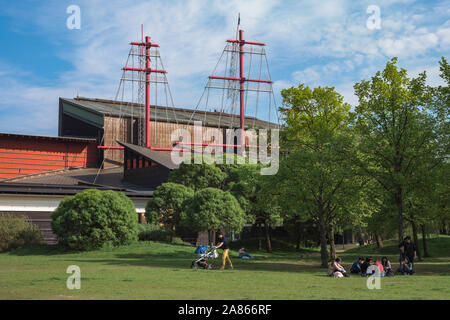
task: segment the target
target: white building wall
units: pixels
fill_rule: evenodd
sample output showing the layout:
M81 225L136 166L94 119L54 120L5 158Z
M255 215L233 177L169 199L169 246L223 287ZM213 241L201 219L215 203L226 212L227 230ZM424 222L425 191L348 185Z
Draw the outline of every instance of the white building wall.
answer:
M60 202L65 196L53 195L34 195L12 194L0 194L0 212L53 212L58 206ZM135 206L137 213L145 213L146 204L150 198L130 198L133 202Z

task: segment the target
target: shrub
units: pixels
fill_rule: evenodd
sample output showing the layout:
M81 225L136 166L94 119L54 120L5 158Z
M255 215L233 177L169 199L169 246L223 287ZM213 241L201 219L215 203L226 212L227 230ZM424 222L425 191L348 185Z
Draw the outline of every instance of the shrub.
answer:
M63 199L58 207L52 214L52 228L57 237L60 244L68 249L81 250L91 250L98 249L107 244L118 246L131 243L133 241L137 240L138 228L137 216L133 202L122 193L111 191L102 191L95 189L88 189L74 196L67 197Z
M184 241L179 237L173 237L172 242L173 244L182 245L188 246L192 246L192 244L188 242Z
M170 242L174 244L185 245L192 245L188 242L184 242L180 237L174 237L172 232L159 226L152 224L146 223L148 224L139 224L139 241L155 241ZM172 235L172 241L170 239Z
M152 224L139 224L139 234L138 236L140 241L168 241L172 232L170 230L166 230L156 225Z
M43 238L42 233L38 226L30 222L24 214L19 216L11 214L0 214L0 252L6 251L17 247L29 244L34 244L41 243Z

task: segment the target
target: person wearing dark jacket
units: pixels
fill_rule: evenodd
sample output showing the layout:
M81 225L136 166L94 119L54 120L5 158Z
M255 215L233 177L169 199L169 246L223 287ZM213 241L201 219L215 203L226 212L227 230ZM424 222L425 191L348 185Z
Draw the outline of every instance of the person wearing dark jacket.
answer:
M411 240L411 238L412 237L408 236L404 238L404 239L399 245L399 247L401 255L401 261L404 261L406 257L407 257L410 263L414 263L415 260L417 255L417 250L415 244Z
M222 262L221 270L224 270L226 262L228 262L231 269L233 269L233 265L229 256L229 246L227 240L221 232L219 232L218 235L218 243L216 246L216 248L221 248L223 249Z
M367 276L367 270L370 266L372 261L372 258L370 257L366 257L365 261L364 262L361 267L361 276Z
M359 257L358 260L355 261L351 267L350 270L351 273L360 274L361 272L361 267L364 262L364 258L363 257Z

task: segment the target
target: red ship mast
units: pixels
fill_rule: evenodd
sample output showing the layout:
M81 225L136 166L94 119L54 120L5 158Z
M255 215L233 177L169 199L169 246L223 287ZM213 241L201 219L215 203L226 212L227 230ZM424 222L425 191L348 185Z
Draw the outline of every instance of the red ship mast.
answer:
M229 77L213 76L209 76L209 79L227 80L236 81L240 81L240 128L242 131L241 143L240 147L245 148L245 127L244 129L245 121L245 102L244 95L246 90L244 84L245 82L249 82L264 83L272 84L272 80L249 79L245 78L244 73L244 45L266 46L262 43L245 41L243 38L243 30L239 30L239 40L227 40L227 42L232 43L239 43L239 55L240 59L239 66L239 71L240 77L238 78Z
M168 73L164 70L151 69L150 64L150 47L159 47L159 45L150 42L150 36L145 36L145 42L131 42L130 45L145 47L145 55L146 65L145 69L124 67L123 70L128 71L145 72L146 77L145 84L145 140L145 145L147 148L151 148L150 143L150 73Z

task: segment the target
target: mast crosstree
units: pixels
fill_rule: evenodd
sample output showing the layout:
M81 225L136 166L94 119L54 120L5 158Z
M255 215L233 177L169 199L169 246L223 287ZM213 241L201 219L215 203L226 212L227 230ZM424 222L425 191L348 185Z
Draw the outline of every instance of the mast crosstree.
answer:
M192 125L196 112L201 114L201 106L204 102L205 119L211 107L218 113L218 128L223 128L227 126L231 129L241 128L240 140L232 145L245 151L245 129L256 128L256 119L266 120L273 125L272 118L276 114L276 123L279 128L279 117L273 90L273 82L271 78L265 48L265 43L255 42L244 40L244 31L240 29L238 24L236 40L226 40L226 44L214 70L209 77L199 101L188 117L188 124ZM151 37L147 36L139 42L132 42L127 61L123 70L122 76L115 100L117 101L122 91L121 110L123 105L131 106L131 116L130 129L132 142L156 151L168 151L177 150L182 151L182 145L192 145L196 143L184 142L179 142L173 147L159 147L152 145L152 141L156 141L156 134L152 137L152 120L156 131L156 121L161 121L164 110L169 124L168 113L173 111L172 121L178 123L167 78L167 72L164 68L159 51L159 45L150 41ZM126 82L131 84L131 102L124 102L124 97ZM214 99L210 95L210 89L218 89L222 91L221 97ZM158 102L158 93L163 85L165 101L161 106ZM121 149L124 147L112 146L100 146L101 149ZM256 96L254 106L250 102L249 93ZM137 127L135 131L133 121L136 117ZM155 105L151 106L151 97L154 97ZM216 143L215 145L225 147L230 145ZM137 82L137 95L134 94L135 88ZM248 111L255 111L251 116ZM261 111L259 105L264 105ZM127 100L130 101L129 91ZM113 130L119 133L120 129ZM135 132L137 137L132 138ZM216 110L219 105L221 110ZM239 100L239 108L236 107ZM119 126L123 124L119 120ZM221 75L217 73L224 71Z
M244 31L238 28L237 32L237 36L235 40L226 40L226 44L217 64L212 73L209 77L202 95L195 108L194 112L190 117L193 118L195 112L202 113L202 107L206 118L206 112L213 108L220 106L219 111L219 128L223 127L220 119L231 116L231 121L226 121L230 129L241 129L240 141L233 146L242 150L246 149L245 136L245 130L252 127L256 128L255 123L256 119L268 118L269 123L275 114L277 127L279 127L279 117L275 99L273 92L273 82L270 77L265 47L265 43L244 40ZM251 108L249 108L249 93L256 95L255 104L251 106L255 114L250 114ZM211 95L210 89L217 89L222 90L222 95L214 100ZM259 106L265 104L266 108L259 110ZM244 64L244 57L247 57L247 64ZM195 143L179 143L182 144L192 145ZM238 122L234 121L234 117L239 118ZM239 107L237 111L237 101L239 101ZM259 59L254 59L255 55ZM253 124L249 119L253 119ZM265 78L261 78L264 74ZM261 96L265 93L265 97ZM209 144L201 144L206 146ZM223 144L223 146L231 146Z

